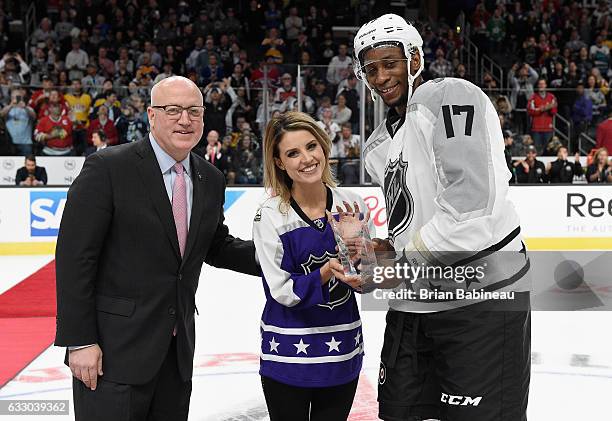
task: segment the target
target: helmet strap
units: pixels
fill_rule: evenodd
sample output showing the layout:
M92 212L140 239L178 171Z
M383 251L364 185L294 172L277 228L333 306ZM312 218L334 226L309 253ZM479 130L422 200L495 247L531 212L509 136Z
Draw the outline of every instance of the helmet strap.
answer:
M409 52L404 53L408 56L407 66L408 80L408 85L407 102L409 102L411 98L413 93L413 89L414 81L419 77L422 72L424 68L423 52L421 48L417 48L420 56L420 65L418 69L414 75L411 74L411 62L413 55Z

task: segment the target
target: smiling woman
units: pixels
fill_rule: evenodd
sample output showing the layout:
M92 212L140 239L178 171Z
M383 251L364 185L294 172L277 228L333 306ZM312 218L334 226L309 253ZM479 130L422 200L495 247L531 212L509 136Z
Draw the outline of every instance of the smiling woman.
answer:
M304 189L308 190L312 189L323 193L326 186L335 187L336 183L333 177L328 163L331 147L331 142L326 134L308 114L296 112L288 112L273 119L269 124L265 134L264 167L264 185L282 198L282 202L288 203L291 196L296 194L300 196L305 193Z
M363 356L361 322L353 289L332 277L332 270L343 270L336 257L336 243L326 215L333 209L350 203L354 208L367 209L361 198L353 193L337 190L329 167L330 139L310 116L297 112L288 112L272 119L267 128L264 141L265 176L264 183L272 195L257 210L253 227L253 237L263 274L266 303L262 316L262 340L260 373L271 421L292 419L302 421L315 420L338 421L347 419L355 393Z

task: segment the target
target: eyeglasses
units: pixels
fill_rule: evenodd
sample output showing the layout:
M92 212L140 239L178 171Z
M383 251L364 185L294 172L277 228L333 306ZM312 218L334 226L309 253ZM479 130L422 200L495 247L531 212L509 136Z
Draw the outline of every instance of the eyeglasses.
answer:
M177 105L166 105L162 106L151 106L151 108L164 110L167 116L172 119L179 119L184 111L186 110L188 115L191 120L196 120L202 118L205 110L205 106L196 106L184 107Z

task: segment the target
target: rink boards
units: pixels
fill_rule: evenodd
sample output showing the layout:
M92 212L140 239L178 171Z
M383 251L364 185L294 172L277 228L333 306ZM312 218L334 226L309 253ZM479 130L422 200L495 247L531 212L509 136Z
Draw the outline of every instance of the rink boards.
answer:
M522 233L530 250L612 250L612 186L583 185L571 186L548 186L510 186L510 197L520 216ZM67 188L0 188L0 255L35 254L53 254L56 239L66 198ZM244 238L251 238L252 220L258 205L266 196L262 187L246 188L232 187L227 189L225 207L228 225L231 232ZM386 238L386 213L381 189L377 187L349 187L364 198L376 226L378 237Z

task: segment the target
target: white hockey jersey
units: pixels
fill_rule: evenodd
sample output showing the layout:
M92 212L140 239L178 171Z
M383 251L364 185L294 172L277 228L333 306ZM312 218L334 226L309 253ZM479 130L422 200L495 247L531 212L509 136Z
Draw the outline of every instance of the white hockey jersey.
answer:
M529 285L528 273L529 263L520 234L519 217L508 197L508 182L511 176L504 159L504 143L497 114L490 100L478 87L462 79L446 78L426 82L415 90L408 104L404 123L396 131L386 119L370 136L364 148L365 166L372 179L382 187L385 195L389 235L397 251L403 251L412 265L449 265L461 263L486 264L485 278L467 287L489 291L526 291ZM390 300L390 307L400 311L436 311L459 307L471 303L466 301L420 302L416 300ZM430 281L423 280L420 286L416 283L414 288L432 286Z

